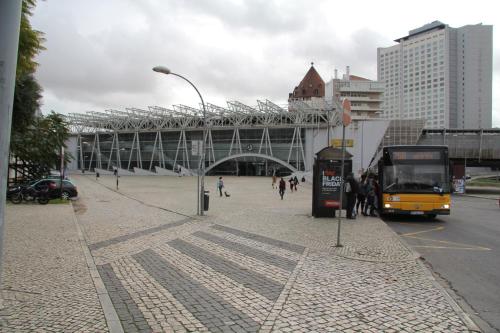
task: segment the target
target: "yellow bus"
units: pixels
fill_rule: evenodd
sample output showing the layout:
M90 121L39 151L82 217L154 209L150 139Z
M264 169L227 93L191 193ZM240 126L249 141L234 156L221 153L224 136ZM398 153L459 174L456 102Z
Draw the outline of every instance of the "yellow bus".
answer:
M451 206L448 150L447 146L387 146L382 149L382 154L378 162L378 172L380 192L379 199L379 209L381 214L392 214L425 215L433 218L437 215L449 215Z

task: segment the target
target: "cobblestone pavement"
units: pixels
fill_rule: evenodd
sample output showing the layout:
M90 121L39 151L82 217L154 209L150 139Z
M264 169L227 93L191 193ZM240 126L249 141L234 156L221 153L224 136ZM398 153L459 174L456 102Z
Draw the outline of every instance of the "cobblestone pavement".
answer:
M276 190L271 188L270 179L227 177L225 184L232 197L210 196L210 209L204 218L190 218L195 209L195 178L167 177L120 177L120 191L113 190L113 177L103 177L97 182L91 177L79 176L75 178L81 195L74 208L100 275L125 332L428 332L468 332L462 313L449 303L449 299L417 261L414 255L382 221L372 218L344 221L342 225L342 248L333 248L338 223L331 219L314 219L310 217L311 189L305 184L295 193L287 193L284 201L280 200ZM216 177L206 177L206 188L215 188Z
M79 242L71 205L50 205L44 206L27 204L25 205L7 205L1 295L2 306L0 310L0 332L108 332L106 321Z

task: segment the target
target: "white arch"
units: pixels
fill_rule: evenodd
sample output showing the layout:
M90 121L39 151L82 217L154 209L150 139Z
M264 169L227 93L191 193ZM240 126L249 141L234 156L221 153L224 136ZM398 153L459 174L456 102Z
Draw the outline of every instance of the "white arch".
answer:
M217 161L205 169L205 173L206 173L216 166L222 163L233 159L245 157L256 157L274 161L288 168L293 172L297 172L297 169L290 164L284 161L272 156L262 154L254 153L242 153L240 154L236 154L228 156Z

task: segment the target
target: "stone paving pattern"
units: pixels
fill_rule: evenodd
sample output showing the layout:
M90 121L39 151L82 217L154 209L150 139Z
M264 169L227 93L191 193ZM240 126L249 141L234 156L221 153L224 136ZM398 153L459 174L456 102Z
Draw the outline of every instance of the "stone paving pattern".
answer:
M189 219L184 215L194 215L196 177L120 177L120 192L113 191L114 178L104 176L97 182L90 176L76 176L76 180L81 196L74 206L77 218L84 231L87 242L114 307L126 332L454 332L468 332L466 326L413 256L395 234L378 218L365 218L342 222L342 248L333 248L337 227L336 220L310 218L311 190L308 185L299 186L298 193L286 193L283 202L267 178L226 177L225 185L232 197L211 196L209 213L205 217ZM13 321L11 316L21 310L6 314L5 307L0 318L22 332L22 321ZM58 326L52 330L50 317L38 331L78 331ZM101 314L96 316L91 331L105 324ZM215 188L216 177L206 177L206 189ZM96 291L87 290L86 296L92 300ZM85 302L71 294L74 303ZM73 316L75 323L80 323L80 316Z
M0 332L107 332L106 323L78 238L71 205L52 205L42 206L37 204L15 205L8 204L6 211L6 221L1 295L2 307L0 311Z
M134 333L139 332L152 332L151 328L148 324L139 308L132 298L127 290L123 285L120 280L114 272L110 264L106 264L97 267L100 275L105 285L112 302L122 324L123 328L126 332L130 332Z

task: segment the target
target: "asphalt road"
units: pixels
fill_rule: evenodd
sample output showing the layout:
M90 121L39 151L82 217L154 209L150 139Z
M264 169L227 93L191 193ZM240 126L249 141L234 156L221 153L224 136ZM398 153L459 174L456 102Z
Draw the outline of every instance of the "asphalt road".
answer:
M424 217L386 218L385 222L395 231L412 247L419 252L440 279L444 283L460 297L459 303L472 313L471 318L486 332L500 332L500 208L497 200L485 199L474 197L460 197L454 196L452 202L452 212L450 216L442 216L430 221Z

